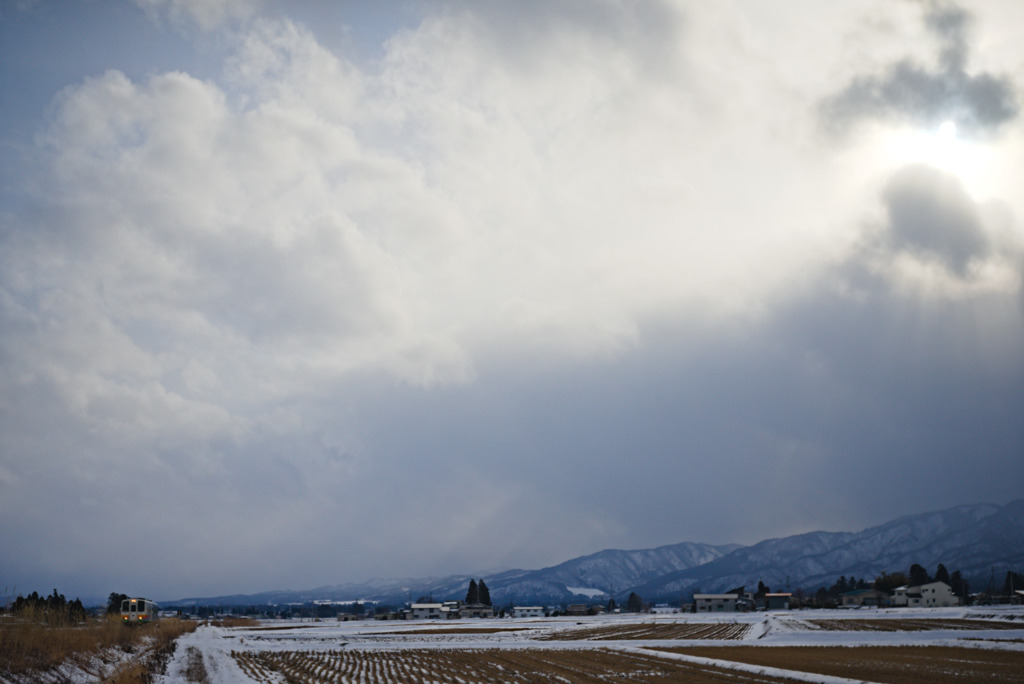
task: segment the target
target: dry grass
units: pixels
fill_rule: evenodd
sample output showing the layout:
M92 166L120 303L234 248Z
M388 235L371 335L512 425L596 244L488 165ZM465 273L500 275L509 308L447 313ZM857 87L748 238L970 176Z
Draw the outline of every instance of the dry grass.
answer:
M191 683L202 684L209 684L209 676L203 658L202 652L195 647L189 646L186 652L186 663L184 673L187 681Z
M730 640L741 639L750 629L750 625L737 623L702 623L676 622L674 623L642 623L584 628L558 631L544 636L542 640L566 641L573 640L676 640L690 640L703 639Z
M748 675L641 654L602 649L491 649L435 650L410 649L397 651L353 650L322 652L232 652L233 656L243 671L256 682L278 681L283 676L286 681L304 684L324 682L370 681L381 684L426 681L454 684L458 682L566 682L574 684L602 681L731 683L754 682L778 683L786 680L758 675Z
M153 666L148 661L151 655L173 651L173 641L183 633L195 628L195 623L170 619L147 625L125 625L117 618L91 619L80 625L50 626L29 613L0 626L0 673L14 680L32 681L34 674L50 672L67 663L84 664L94 657L107 664L115 662L110 652L140 653L139 661L146 660L145 668ZM127 671L140 662L127 664L117 670ZM140 679L111 679L118 682L145 681ZM140 657L142 650L146 652L147 658Z
M934 684L938 682L993 682L1024 683L1024 654L1018 651L929 646L878 647L767 647L738 646L734 647L675 647L658 649L694 656L793 670L808 673L895 684Z

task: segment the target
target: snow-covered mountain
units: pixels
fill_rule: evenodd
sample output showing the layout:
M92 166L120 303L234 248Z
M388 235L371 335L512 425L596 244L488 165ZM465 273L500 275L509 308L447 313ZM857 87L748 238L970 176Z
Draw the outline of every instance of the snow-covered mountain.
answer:
M993 573L999 583L1007 570L1024 568L1024 499L1001 506L986 504L960 506L941 511L908 516L858 532L814 532L764 541L752 546L714 545L687 542L643 550L606 550L538 570L512 570L472 575L485 578L494 604L558 603L597 599L606 600L610 592L620 601L634 591L646 599L675 599L694 591L717 592L740 586L755 587L760 580L775 590L803 588L810 591L833 584L840 575L871 580L883 572L907 572L914 562L934 573L940 562L951 572L959 570L975 589L984 589ZM244 605L298 603L319 600L372 600L396 605L428 595L440 600L464 598L471 575L454 575L445 577L390 579L322 587L305 591L279 591L253 595L184 599L163 604Z
M1024 563L1024 499L1000 507L986 504L960 506L942 511L908 516L855 533L816 532L765 541L740 549L704 565L671 573L638 586L635 591L643 596L671 595L686 591L717 592L740 586L754 587L760 581L777 590L800 587L808 589L831 585L840 576L864 578L870 581L883 572L907 572L915 562L933 574L940 562L951 572L959 569L975 589L984 589L993 571L1000 578L1011 567L1019 570Z
M638 585L655 580L665 574L702 566L741 547L733 544L716 546L690 542L685 542L644 550L607 550L570 560L552 567L516 574L511 573L486 580L493 599L521 603L525 600L551 597L546 600L569 601L576 597L594 598L600 596L618 595Z

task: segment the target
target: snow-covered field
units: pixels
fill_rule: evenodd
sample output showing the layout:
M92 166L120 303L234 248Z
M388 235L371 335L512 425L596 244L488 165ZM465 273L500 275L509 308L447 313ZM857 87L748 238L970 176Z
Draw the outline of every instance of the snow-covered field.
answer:
M403 672L410 677L431 679L427 671L402 670L404 657L415 658L418 663L432 652L450 664L453 653L479 655L529 650L540 656L557 653L563 660L577 653L582 661L610 650L627 656L708 664L758 674L769 682L775 677L800 681L833 682L861 681L702 658L654 650L662 647L737 646L779 647L788 646L946 646L999 650L1020 661L1020 672L1024 674L1024 607L974 607L970 608L807 611L705 615L680 614L443 621L382 622L378 621L332 622L267 621L255 627L229 628L206 625L182 637L164 676L157 681L167 684L188 683L188 666L200 659L211 683L284 682L282 672L260 666L295 659L311 662L314 681L320 671L324 681L331 681L331 667L351 668L343 681L403 681ZM710 625L728 638L679 638L680 633L707 633ZM675 634L674 638L643 638L644 634ZM480 681L454 676L446 681Z

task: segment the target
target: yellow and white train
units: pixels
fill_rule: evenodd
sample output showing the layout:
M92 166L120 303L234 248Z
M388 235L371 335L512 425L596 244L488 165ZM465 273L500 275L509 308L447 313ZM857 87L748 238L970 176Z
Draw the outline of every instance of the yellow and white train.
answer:
M155 622L158 618L159 605L154 602L145 598L137 597L139 598L129 598L122 600L121 607L121 612L122 622L129 624L133 624Z

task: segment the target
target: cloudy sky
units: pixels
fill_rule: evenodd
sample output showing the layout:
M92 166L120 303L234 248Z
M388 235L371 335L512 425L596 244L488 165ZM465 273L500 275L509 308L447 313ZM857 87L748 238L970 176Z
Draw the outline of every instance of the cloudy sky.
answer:
M509 567L538 568L606 548L640 548L685 541L746 543L811 530L859 530L903 514L1020 497L1024 480L1024 91L1023 4L1014 0L964 2L761 0L449 0L333 3L230 0L3 0L0 25L0 587L105 597L112 590L167 599Z

